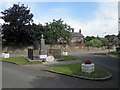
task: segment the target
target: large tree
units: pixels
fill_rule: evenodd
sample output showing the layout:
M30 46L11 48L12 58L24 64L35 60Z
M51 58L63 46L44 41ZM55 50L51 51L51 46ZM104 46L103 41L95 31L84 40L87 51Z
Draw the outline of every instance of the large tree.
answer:
M85 38L85 42L89 42L91 40L97 38L93 36L86 36Z
M42 34L46 33L45 30L45 28L43 27L46 27L39 23L38 25L37 25L33 23L31 28L33 31L33 40L35 48L39 48L41 37ZM44 39L46 39L45 37Z
M32 18L33 18L33 14L31 12L30 14L30 9L28 9L28 6L26 6L23 4L20 5L19 3L17 4L15 4L11 7L1 12L4 15L1 18L6 22L2 25L3 31L2 30L3 38L3 39L7 46L8 45L12 45L10 44L14 45L12 44L17 45L24 45L31 44L32 42L32 37L33 33L32 35L31 25L33 21Z
M63 22L60 18L59 20L53 20L53 22L46 23L45 28L45 33L44 33L46 40L46 42L50 44L50 45L59 44L69 44L69 43L71 40L71 32L72 28L68 25L67 24L63 24Z

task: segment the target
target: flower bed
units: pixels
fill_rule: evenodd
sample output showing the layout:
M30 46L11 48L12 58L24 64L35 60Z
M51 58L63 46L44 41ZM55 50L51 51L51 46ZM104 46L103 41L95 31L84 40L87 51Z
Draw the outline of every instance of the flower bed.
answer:
M95 71L95 67L94 63L91 62L91 60L85 60L84 63L81 64L81 71L85 73L91 73Z
M87 64L91 64L92 63L91 60L85 60L84 63Z

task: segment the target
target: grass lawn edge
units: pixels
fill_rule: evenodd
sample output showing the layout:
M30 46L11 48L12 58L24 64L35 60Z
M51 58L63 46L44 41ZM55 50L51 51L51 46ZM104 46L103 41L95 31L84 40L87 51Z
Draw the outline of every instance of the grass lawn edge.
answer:
M14 62L3 60L0 61L10 63L18 65L23 65L16 62Z
M51 72L65 75L70 76L77 77L85 79L94 80L106 80L112 77L112 74L105 70L99 67L95 67L95 72L89 74L85 73L84 74L81 70L81 64L84 62L77 62L79 63L66 64L60 65L56 65L48 67L46 70L47 71Z
M15 57L13 56L12 58L16 58L16 57L25 59L21 61L23 61L21 64L21 62L13 61L10 60L9 62L10 57L9 59L8 57L6 61L6 57L5 59L3 58L2 57L1 61L10 63L18 65L26 65L37 64L42 64L40 62L38 63L38 61L31 61L31 62L26 59L26 57L22 56L16 56ZM24 60L25 60L26 61L24 61ZM36 62L37 62L37 63L36 64Z
M68 61L77 60L77 57L73 55L66 55L68 56L64 55L60 55L62 56L58 56L60 57L58 58L59 57L55 58L59 60L57 61Z
M110 79L111 77L112 79L112 73L111 75L108 71L107 74L108 72L109 76L101 78L91 78L83 76L76 75L68 74L61 72L59 72L54 70L53 70L46 69L42 71L45 71L58 74L64 75L77 78L89 80L101 81Z

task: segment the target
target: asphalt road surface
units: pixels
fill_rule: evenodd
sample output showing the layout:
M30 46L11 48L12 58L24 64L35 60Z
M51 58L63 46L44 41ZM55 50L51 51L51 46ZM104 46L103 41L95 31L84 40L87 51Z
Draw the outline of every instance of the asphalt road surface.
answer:
M4 62L2 64L2 87L5 88L117 88L118 86L118 60L117 58L113 58L105 55L99 54L85 54L79 55L81 54L76 54L76 55L80 61L83 60L92 60L95 64L97 66L100 68L104 68L104 69L109 71L113 76L110 80L102 81L93 81L81 79L67 76L56 74L39 70L37 68L37 70L23 66Z

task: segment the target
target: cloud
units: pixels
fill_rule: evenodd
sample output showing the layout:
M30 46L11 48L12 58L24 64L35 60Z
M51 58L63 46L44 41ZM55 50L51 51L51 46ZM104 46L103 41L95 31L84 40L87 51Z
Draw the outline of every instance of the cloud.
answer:
M75 28L75 32L78 32L80 28L81 28L83 35L88 36L88 35L91 36L95 36L99 35L101 37L105 36L105 31L107 36L107 34L108 34L112 35L110 34L116 34L117 36L118 30L118 8L117 3L112 3L114 2L110 3L111 2L107 3L99 3L99 8L94 14L95 16L93 20L87 20L86 22L82 22L78 20L71 18L64 19L66 20L64 21L72 27Z
M83 24L81 22L71 18L67 19L65 19L67 18L63 19L65 23L66 23L72 27L73 29L74 27L74 31L77 32L79 32L77 31L83 27L81 25Z
M36 17L33 17L35 23L38 24L38 23L45 24L47 22L52 22L53 20L54 19L59 20L60 19L65 20L68 16L69 17L68 13L68 9L64 8L65 7L61 7L57 6L59 7L55 7L47 9L46 10L45 12L41 12L44 11L42 9L40 10L39 11L38 15L34 16ZM40 8L39 6L38 8ZM43 6L42 8L44 8ZM69 19L70 18L68 18L68 19Z
M66 9L62 7L57 7L59 8L53 8L53 11L60 13L58 12L65 12L66 10Z
M100 3L99 6L99 10L96 11L95 16L96 16L94 20L90 21L88 21L85 23L83 23L83 30L85 31L83 31L85 35L89 35L93 36L91 35L98 36L96 35L103 36L103 35L106 31L106 34L117 34L118 30L118 8L117 3Z
M74 31L76 32L80 31L78 30L81 29L84 36L95 36L100 35L98 36L103 37L105 34L106 31L106 35L109 34L116 34L117 36L118 30L118 8L117 3L112 3L114 2L110 3L111 2L107 3L109 2L105 3L99 3L99 7L97 11L94 14L95 18L94 16L94 19L90 20L92 19L89 20L89 18L86 22L82 22L81 20L73 18L70 16L69 12L65 13L65 9L57 8L53 10L55 11L54 14L50 14L45 16L41 18L39 18L40 21L43 25L46 22L52 21L54 19L58 19L62 18L62 20L76 30ZM35 22L38 22L38 19L35 19ZM61 14L57 14L55 13L59 12L57 13L62 12Z

